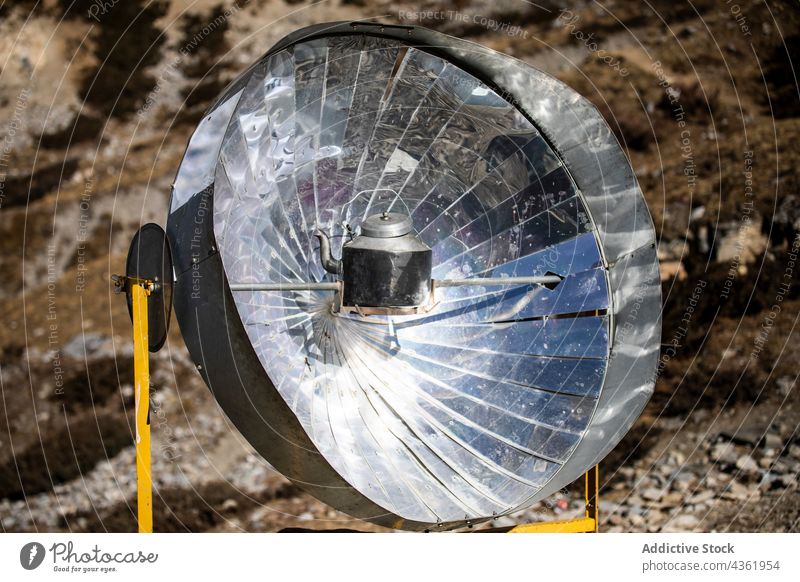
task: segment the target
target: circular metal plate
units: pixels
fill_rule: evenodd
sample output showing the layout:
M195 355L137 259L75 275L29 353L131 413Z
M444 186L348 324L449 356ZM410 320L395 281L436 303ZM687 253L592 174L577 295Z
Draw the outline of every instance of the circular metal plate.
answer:
M156 223L148 223L141 227L132 239L126 262L126 277L149 279L156 283L156 287L148 298L148 348L150 352L157 352L163 345L167 336L172 307L173 275L173 266L171 252L164 230ZM132 299L130 289L126 294L129 313L132 318Z

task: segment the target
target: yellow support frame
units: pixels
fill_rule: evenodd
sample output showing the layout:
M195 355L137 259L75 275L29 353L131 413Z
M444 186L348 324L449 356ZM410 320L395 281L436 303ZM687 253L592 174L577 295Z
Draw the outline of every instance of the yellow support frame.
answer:
M588 470L585 476L585 517L565 520L523 524L514 527L507 533L597 533L599 524L598 496L599 484L599 470L597 465Z
M133 320L135 388L136 456L138 512L138 533L153 533L152 498L151 455L149 408L149 380L148 321L148 296L150 295L152 282L146 281L138 281L134 282L129 279L128 283L131 287Z
M151 443L149 409L149 356L148 325L148 299L152 289L153 281L131 278L120 278L117 282L119 288L127 284L131 289L134 348L136 445L137 494L138 506L138 533L153 533L151 457ZM599 517L598 505L599 475L598 466L594 466L585 473L585 517L574 519L523 524L511 528L507 533L598 533Z

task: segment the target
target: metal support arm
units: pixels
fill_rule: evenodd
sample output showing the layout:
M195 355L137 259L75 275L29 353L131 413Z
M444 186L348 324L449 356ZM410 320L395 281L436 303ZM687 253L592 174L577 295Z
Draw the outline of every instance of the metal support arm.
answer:
M292 291L315 290L322 290L337 291L341 289L341 284L337 282L322 282L318 283L304 282L289 282L285 283L238 283L230 284L231 291Z
M536 276L534 277L511 277L489 278L474 278L452 279L433 280L434 287L452 287L475 286L516 286L557 284L561 282L562 278L558 276Z
M474 286L514 286L558 284L563 279L558 276L537 276L533 277L472 278L432 280L433 288ZM244 291L305 291L309 290L330 291L338 291L342 288L340 282L287 282L283 283L234 283L230 284L231 291L239 292Z

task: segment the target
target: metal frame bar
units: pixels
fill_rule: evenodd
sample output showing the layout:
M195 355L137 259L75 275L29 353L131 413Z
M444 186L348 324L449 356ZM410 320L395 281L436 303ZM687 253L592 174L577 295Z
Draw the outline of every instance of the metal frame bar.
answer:
M314 290L322 290L339 291L341 288L341 283L337 282L321 282L317 283L305 282L290 282L286 283L233 283L229 285L231 291L291 291Z
M433 280L434 287L451 287L474 286L512 286L558 284L563 280L558 276L538 276L536 277L511 277L489 278L474 278Z
M452 279L432 280L433 288L473 286L512 286L558 284L563 279L558 276L539 276L535 277L516 277ZM229 284L231 291L287 291L324 290L337 291L341 290L341 282L287 282L285 283L233 283Z

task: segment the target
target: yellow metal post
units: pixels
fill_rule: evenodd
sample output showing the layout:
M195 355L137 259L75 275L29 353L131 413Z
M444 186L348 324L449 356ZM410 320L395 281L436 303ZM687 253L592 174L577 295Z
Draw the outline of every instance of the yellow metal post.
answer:
M516 526L509 530L509 533L596 533L598 529L599 519L598 504L599 474L598 466L594 466L588 470L585 476L585 516L581 518L523 524Z
M593 527L591 531L595 533L598 531L599 523L598 493L599 489L599 466L597 465L589 469L585 475L585 490L586 512L586 518L593 520Z
M133 320L134 350L136 445L137 486L138 498L138 533L152 533L152 496L150 430L149 417L149 363L148 340L148 297L150 293L149 284L131 283Z

